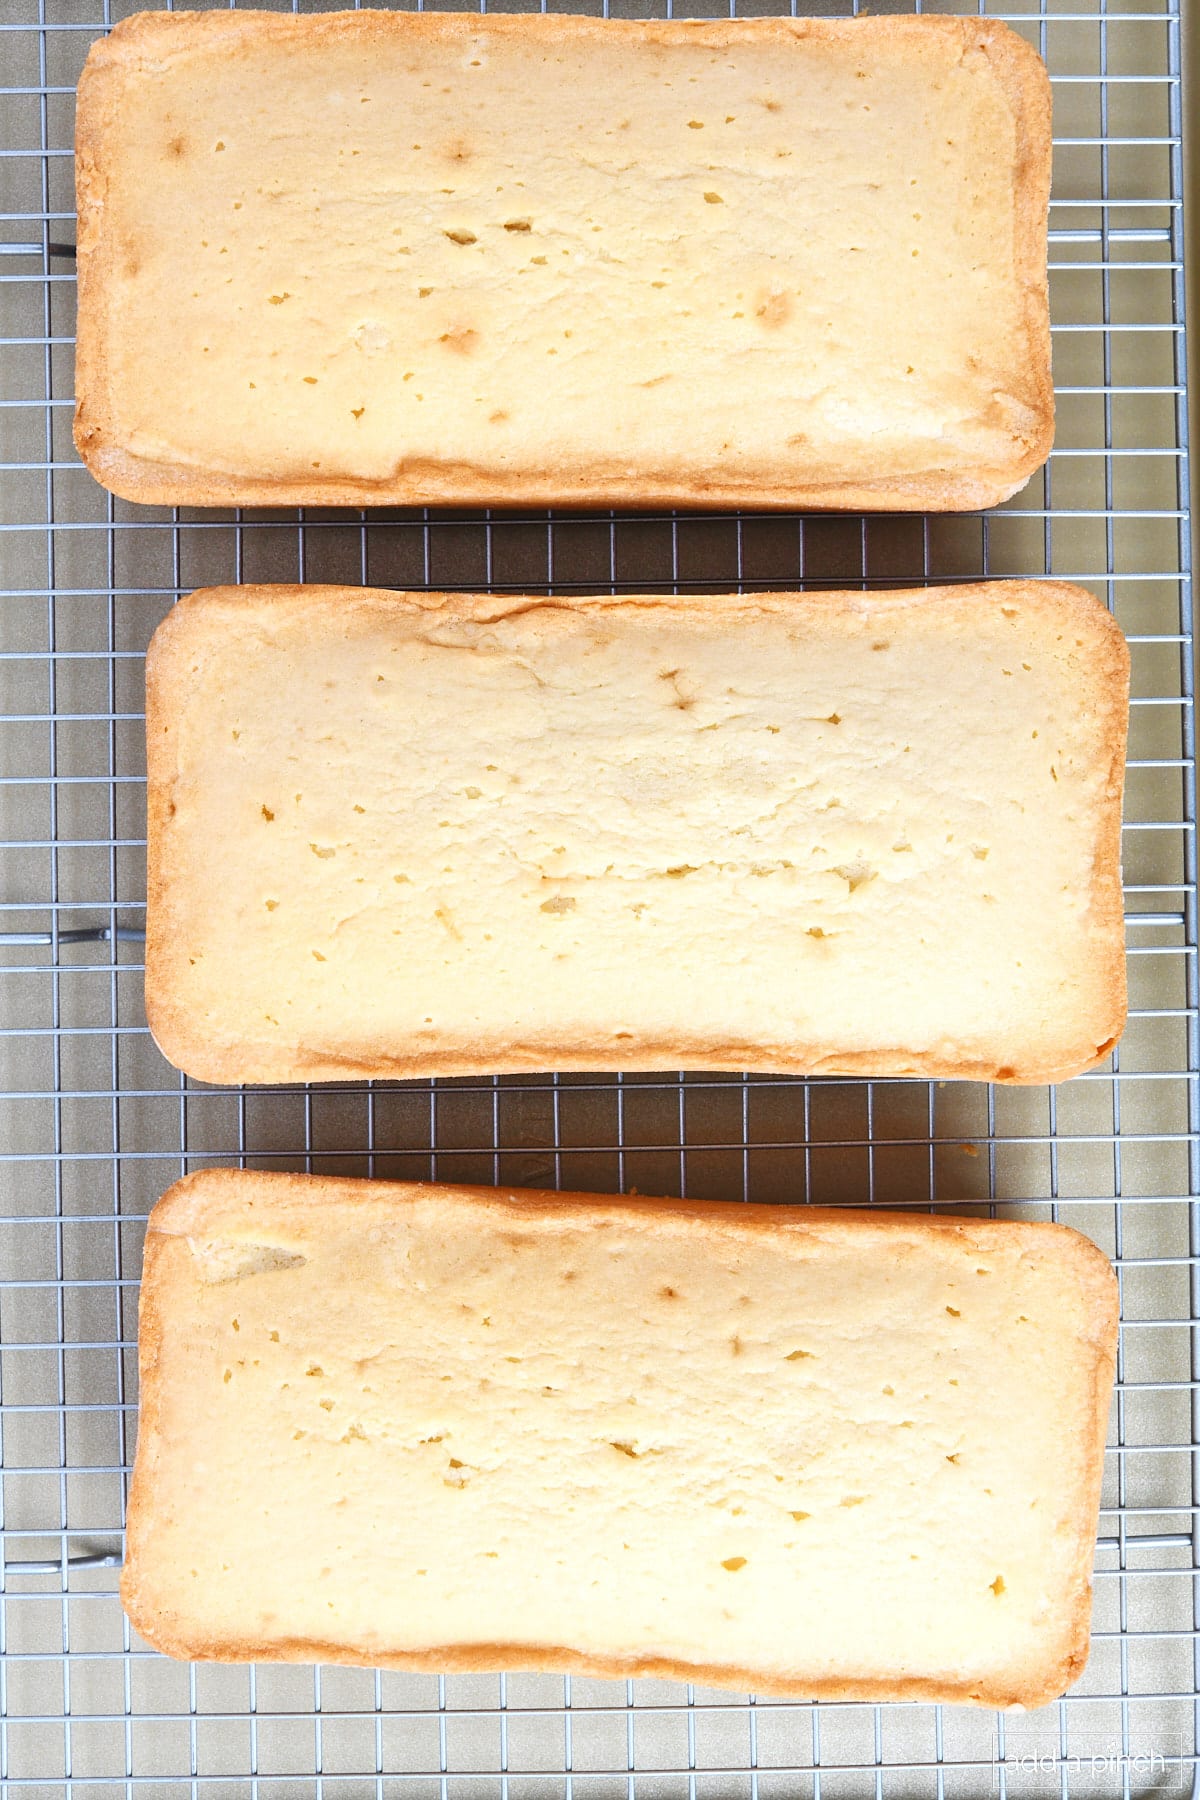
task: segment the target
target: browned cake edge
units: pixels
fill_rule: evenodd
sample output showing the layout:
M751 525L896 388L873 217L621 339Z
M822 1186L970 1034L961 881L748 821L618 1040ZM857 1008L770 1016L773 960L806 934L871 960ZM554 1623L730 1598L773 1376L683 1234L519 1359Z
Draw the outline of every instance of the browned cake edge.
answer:
M307 15L218 11L134 14L91 47L78 88L76 148L78 271L75 444L84 462L100 483L124 499L162 505L434 504L728 507L865 510L965 510L993 506L1012 496L1047 458L1053 440L1054 400L1051 378L1046 233L1051 161L1051 96L1046 69L1034 50L1006 24L983 19L918 15L844 20L772 19L727 22L598 20L566 15L405 14L378 11ZM481 30L534 41L626 35L631 43L696 42L724 50L745 37L782 43L806 36L853 43L915 33L939 32L987 55L1016 120L1016 266L1023 303L1025 346L1019 375L1038 423L1028 437L1014 438L1012 456L1005 464L867 481L711 482L643 468L603 479L585 469L508 475L467 464L408 463L387 480L245 478L142 458L124 448L114 419L106 351L111 306L110 274L123 251L106 228L106 138L119 112L123 83L149 58L160 60L214 40L234 46L252 34L286 41L301 35L314 44L353 34L383 41L401 35L463 35Z
M521 1671L565 1672L604 1679L658 1678L781 1696L840 1701L918 1701L1030 1710L1055 1700L1081 1675L1089 1650L1094 1547L1110 1399L1116 1362L1120 1292L1110 1263L1094 1242L1066 1226L1048 1223L799 1206L781 1206L377 1181L211 1168L176 1181L153 1209L147 1228L139 1317L140 1406L136 1457L128 1504L127 1545L120 1589L123 1607L139 1634L154 1648L180 1660L315 1662L435 1673ZM983 1253L1021 1237L1029 1254L1052 1242L1059 1259L1073 1263L1091 1315L1092 1401L1082 1425L1086 1456L1072 1585L1076 1595L1066 1653L991 1682L945 1682L917 1676L905 1679L816 1680L800 1671L790 1681L734 1665L694 1664L655 1657L593 1657L565 1647L484 1643L367 1654L321 1640L218 1641L189 1633L185 1621L167 1619L156 1612L152 1571L142 1568L143 1542L150 1533L159 1446L164 1336L163 1251L169 1239L217 1230L230 1215L255 1208L276 1199L323 1208L389 1199L398 1211L415 1198L430 1197L479 1210L481 1226L549 1214L586 1227L598 1214L626 1213L639 1221L683 1221L713 1235L753 1233L771 1237L863 1235L874 1238L952 1236Z
M506 1054L406 1050L390 1042L357 1056L340 1057L319 1046L296 1045L286 1053L250 1042L216 1043L178 1001L172 989L170 948L180 929L166 854L175 770L174 727L189 702L192 654L231 609L271 608L321 613L333 603L346 609L383 602L428 612L447 607L463 616L490 619L541 609L571 610L669 608L681 618L720 617L732 631L765 607L793 606L836 623L869 611L882 618L907 608L952 607L969 627L972 608L1002 604L1072 629L1089 648L1096 708L1107 715L1105 800L1098 816L1089 913L1094 925L1098 985L1103 996L1095 1022L1080 1039L1041 1047L1031 1041L1021 1063L957 1060L884 1047L868 1052L836 1052L826 1043L797 1043L790 1053L765 1055L740 1042L726 1045L645 1038L627 1043L619 1067L642 1072L721 1069L797 1075L907 1076L1036 1084L1061 1081L1094 1066L1109 1054L1124 1028L1127 1007L1123 903L1120 875L1121 822L1130 656L1122 633L1102 604L1086 589L1054 581L1013 581L864 595L860 592L703 596L501 596L410 593L316 585L202 589L179 603L160 624L147 653L147 923L145 999L149 1029L168 1060L195 1078L217 1084L543 1072L547 1069L608 1072L614 1068L614 1045L537 1041L510 1046Z

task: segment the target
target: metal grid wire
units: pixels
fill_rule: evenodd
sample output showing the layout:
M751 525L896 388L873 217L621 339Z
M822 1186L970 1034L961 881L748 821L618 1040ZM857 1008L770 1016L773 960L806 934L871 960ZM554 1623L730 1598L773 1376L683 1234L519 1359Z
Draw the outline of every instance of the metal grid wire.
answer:
M1003 14L1041 50L1055 80L1056 138L1051 254L1059 439L1047 471L992 515L945 518L168 511L113 502L81 470L71 446L73 291L72 90L88 46L118 15L101 0L0 0L1 580L0 688L0 1379L3 1385L0 1785L16 1794L245 1795L587 1797L1141 1795L1194 1790L1197 1741L1197 1349L1200 1194L1194 777L1183 308L1180 18L1173 0L1013 0ZM142 657L151 630L181 591L213 581L298 579L547 591L899 584L1045 572L1086 582L1115 611L1134 648L1125 854L1132 1014L1112 1065L1051 1091L892 1081L558 1077L227 1092L183 1081L158 1055L144 1028L139 954L144 900ZM1088 1673L1064 1702L1022 1720L932 1707L795 1705L674 1685L523 1676L426 1678L333 1669L182 1667L151 1654L131 1633L114 1594L136 1408L136 1297L144 1219L160 1190L185 1169L235 1159L253 1166L796 1202L972 1205L1000 1216L1060 1217L1090 1233L1118 1263L1124 1309L1097 1565L1095 1640Z

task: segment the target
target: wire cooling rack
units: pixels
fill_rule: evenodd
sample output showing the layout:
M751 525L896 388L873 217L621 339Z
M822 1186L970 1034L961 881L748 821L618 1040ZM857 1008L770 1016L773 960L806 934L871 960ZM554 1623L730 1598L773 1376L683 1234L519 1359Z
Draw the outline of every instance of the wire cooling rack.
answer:
M88 46L117 16L98 0L0 0L1 577L0 880L0 1339L5 1567L0 1605L0 1786L14 1795L405 1796L663 1800L810 1796L1143 1795L1193 1791L1197 1742L1197 1346L1200 1204L1195 813L1183 294L1180 16L1172 0L1013 4L1003 13L1043 52L1055 81L1056 139L1051 255L1059 436L1049 467L1014 502L987 516L944 518L167 512L112 502L79 467L71 443L73 295L72 89ZM1051 1091L897 1082L562 1077L227 1092L181 1081L144 1029L140 955L144 902L142 664L149 633L180 592L211 581L301 579L546 591L898 584L1044 572L1085 582L1111 606L1132 641L1134 690L1125 840L1132 1016L1113 1065ZM1006 1216L1060 1217L1090 1233L1117 1262L1124 1305L1119 1380L1105 1477L1092 1659L1080 1685L1061 1704L1019 1720L955 1709L792 1704L671 1685L523 1676L425 1678L332 1669L183 1667L153 1655L132 1636L114 1593L135 1424L137 1279L146 1211L182 1170L233 1159L269 1167L795 1202L971 1205Z

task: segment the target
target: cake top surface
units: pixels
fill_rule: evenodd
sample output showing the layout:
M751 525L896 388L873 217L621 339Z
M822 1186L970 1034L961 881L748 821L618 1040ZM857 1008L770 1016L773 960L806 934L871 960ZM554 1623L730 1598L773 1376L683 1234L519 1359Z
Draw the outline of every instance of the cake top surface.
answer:
M449 1667L556 1666L555 1651L573 1653L607 1674L664 1661L732 1685L816 1691L940 1683L942 1694L1035 1704L1072 1678L1086 1634L1097 1486L1115 1334L1115 1281L1102 1255L1078 1234L1053 1226L464 1190L213 1171L177 1186L152 1217L142 1319L143 1404L125 1597L143 1631L175 1653L385 1661L446 1652Z
M306 587L209 590L173 610L155 638L148 662L150 833L147 1006L158 1041L188 1072L214 1081L561 1068L751 1068L1057 1079L1099 1058L1124 1023L1124 951L1118 850L1128 664L1125 643L1103 607L1080 588L1020 583L902 593L535 600Z
M971 482L952 504L984 503L1012 490L1047 453L1050 422L1044 216L1049 164L1048 83L1038 57L1006 27L977 19L783 20L703 24L370 13L307 16L227 12L138 15L95 48L80 88L80 446L106 480L168 473L213 500L281 487L353 500L412 484L515 496L570 492L785 493L799 486L870 490L897 481Z

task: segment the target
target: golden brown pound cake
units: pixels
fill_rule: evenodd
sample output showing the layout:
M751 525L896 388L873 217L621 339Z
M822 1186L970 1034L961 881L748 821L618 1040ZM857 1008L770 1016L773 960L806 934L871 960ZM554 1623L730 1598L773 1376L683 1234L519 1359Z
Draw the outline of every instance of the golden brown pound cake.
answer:
M784 1207L619 1199L215 1171L177 1183L150 1217L140 1315L141 1409L121 1597L136 1628L153 1645L177 1657L336 1662L425 1670L559 1669L604 1677L653 1676L789 1695L1038 1706L1062 1694L1086 1662L1100 1473L1115 1355L1117 1283L1092 1243L1057 1225Z
M147 660L149 816L146 1012L159 1046L190 1075L218 1082L426 1076L554 1069L725 1069L1051 1081L1079 1072L1109 1052L1125 1021L1125 968L1119 846L1128 672L1126 643L1104 608L1085 591L1047 581L903 592L548 599L412 594L321 587L212 589L182 602L159 627Z
M97 479L130 500L174 504L513 502L939 509L988 506L1012 494L1047 456L1053 432L1045 249L1051 130L1048 77L1035 52L1006 26L976 17L680 22L368 12L309 15L227 11L137 14L92 48L80 85L77 136L79 283L76 444Z

